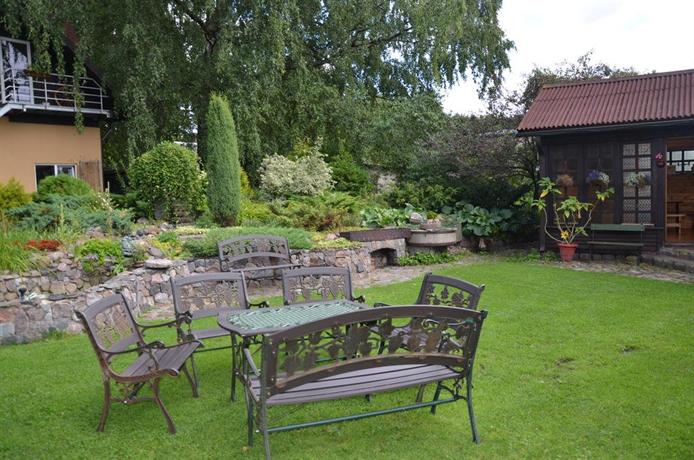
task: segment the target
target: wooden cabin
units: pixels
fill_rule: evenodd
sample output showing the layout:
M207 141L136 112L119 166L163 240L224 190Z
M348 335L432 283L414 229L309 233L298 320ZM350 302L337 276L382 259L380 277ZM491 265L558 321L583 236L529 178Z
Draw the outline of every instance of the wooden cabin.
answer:
M593 223L611 224L614 242L634 242L637 238L642 240L644 251L656 251L664 245L694 242L694 69L688 70L603 80L573 82L543 86L518 128L518 135L537 138L541 152L541 176L562 179L564 195L575 195L584 201L593 201L597 186L589 181L590 172L599 171L608 175L616 194L595 209ZM618 231L621 224L643 224L644 233ZM553 242L541 233L541 250L553 246ZM584 246L579 239L579 249Z

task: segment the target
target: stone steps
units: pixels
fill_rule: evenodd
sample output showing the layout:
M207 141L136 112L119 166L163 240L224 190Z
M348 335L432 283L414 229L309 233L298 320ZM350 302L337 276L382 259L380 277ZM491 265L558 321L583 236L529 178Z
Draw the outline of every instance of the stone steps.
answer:
M660 253L661 254L644 254L640 257L642 262L648 264L663 268L675 270L690 273L694 273L694 259L673 256Z

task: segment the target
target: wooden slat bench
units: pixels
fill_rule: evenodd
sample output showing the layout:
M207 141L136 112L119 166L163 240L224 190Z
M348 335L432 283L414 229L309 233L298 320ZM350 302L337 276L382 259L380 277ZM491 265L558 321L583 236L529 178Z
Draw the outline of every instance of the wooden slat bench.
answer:
M645 226L641 224L593 224L589 227L591 231L590 240L586 243L589 248L590 259L592 260L593 256L593 252L597 249L613 249L623 251L634 252L640 254L644 246L644 238ZM637 234L638 241L634 241ZM624 241L624 239L631 240L633 241Z
M248 444L252 445L256 414L266 453L266 459L270 458L269 433L305 428L428 407L434 415L437 405L466 400L474 442L479 442L472 402L472 369L476 350L486 312L461 308L417 305L372 308L346 313L284 329L264 336L262 348L262 372L258 368L248 347L243 349L244 360L242 373L247 407ZM367 396L398 389L413 388L432 383L437 384L432 400L423 402L418 397L413 404L322 420L270 427L268 423L268 408L281 405L300 404L358 396ZM407 348L402 347L403 335L392 333L396 325L404 325L411 331L426 336L425 340L410 341ZM377 350L385 337L386 344L380 355ZM442 391L450 396L441 399ZM381 329L375 332L373 325Z

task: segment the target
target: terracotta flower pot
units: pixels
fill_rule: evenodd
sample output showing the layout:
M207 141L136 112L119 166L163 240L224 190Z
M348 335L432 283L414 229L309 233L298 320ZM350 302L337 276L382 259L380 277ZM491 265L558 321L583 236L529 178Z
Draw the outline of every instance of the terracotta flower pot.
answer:
M566 262L570 262L572 261L578 245L574 243L558 243L559 251L562 261Z

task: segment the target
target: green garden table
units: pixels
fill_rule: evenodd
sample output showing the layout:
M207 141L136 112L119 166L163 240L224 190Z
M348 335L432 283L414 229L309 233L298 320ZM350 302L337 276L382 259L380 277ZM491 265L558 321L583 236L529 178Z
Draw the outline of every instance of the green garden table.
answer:
M243 360L241 354L244 348L248 348L253 340L289 327L295 326L322 319L371 307L367 305L345 300L335 300L331 301L320 301L273 308L252 309L220 312L218 319L219 326L231 334L232 350L231 398L235 401L235 385L236 379L241 377L239 365Z

